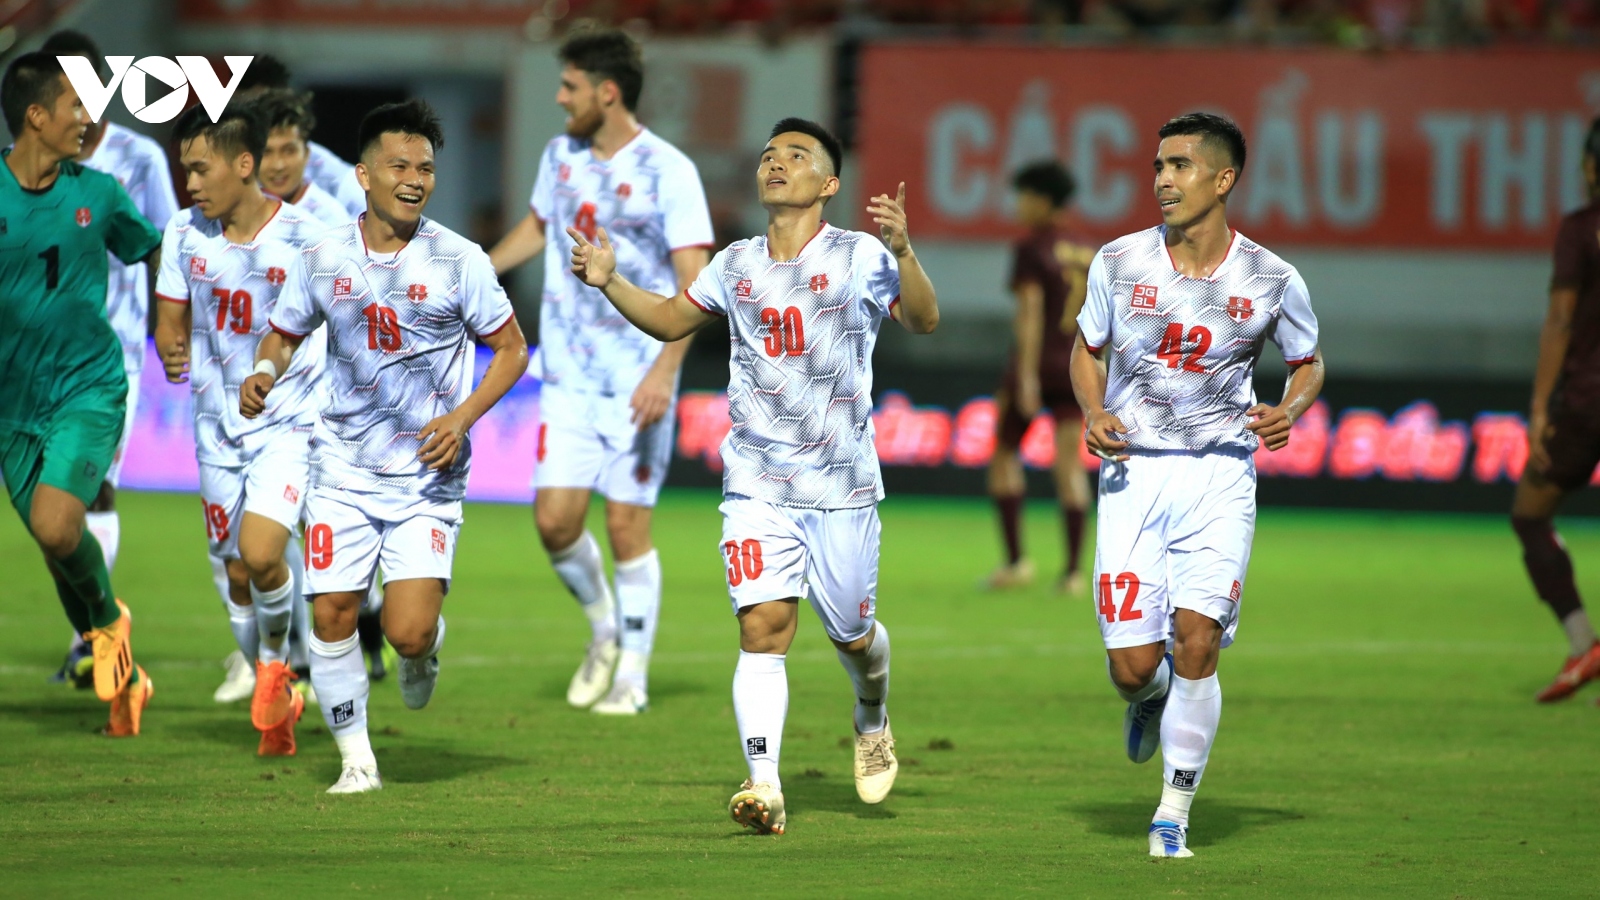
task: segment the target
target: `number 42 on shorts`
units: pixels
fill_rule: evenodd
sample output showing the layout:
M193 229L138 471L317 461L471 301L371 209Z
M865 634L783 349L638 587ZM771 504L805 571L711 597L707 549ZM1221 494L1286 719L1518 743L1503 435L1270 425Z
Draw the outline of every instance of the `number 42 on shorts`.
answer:
M1098 610L1107 622L1142 620L1143 612L1134 606L1141 587L1139 578L1132 572L1124 572L1114 576L1103 572L1098 579ZM1122 592L1123 596L1120 610L1115 602L1113 591Z

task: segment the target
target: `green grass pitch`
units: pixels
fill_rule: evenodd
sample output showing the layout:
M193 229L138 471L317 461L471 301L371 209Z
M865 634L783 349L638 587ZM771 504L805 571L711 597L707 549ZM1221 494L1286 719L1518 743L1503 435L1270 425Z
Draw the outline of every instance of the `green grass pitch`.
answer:
M342 799L322 794L337 775L337 754L314 709L303 722L298 758L258 760L246 705L219 707L210 698L232 640L210 580L193 496L130 493L122 498L123 544L116 582L136 612L135 650L159 686L140 739L116 742L94 736L106 709L91 696L44 683L65 646L68 630L36 552L9 513L0 527L0 894L10 896L339 896L382 890L392 896L667 895L900 895L1593 896L1599 690L1552 708L1531 702L1564 652L1558 629L1526 585L1513 538L1501 518L1268 511L1262 514L1237 646L1222 655L1223 725L1192 818L1193 861L1150 861L1144 832L1160 790L1159 762L1134 767L1119 749L1122 707L1108 683L1089 598L1057 599L1046 588L989 596L972 587L994 560L991 517L982 502L893 497L885 503L880 613L894 635L892 710L903 768L894 794L878 808L859 804L851 784L849 683L809 611L790 657L791 704L783 755L790 834L777 838L740 834L724 805L745 775L728 695L737 646L716 552L719 520L713 493L681 491L665 496L656 524L667 584L648 714L636 720L603 720L567 707L562 696L588 630L539 551L526 507L470 506L462 532L439 688L426 711L405 711L392 680L375 685L370 717L386 790ZM1600 587L1600 531L1575 521L1565 531L1591 595ZM1056 517L1043 503L1030 511L1029 533L1043 573L1059 563Z

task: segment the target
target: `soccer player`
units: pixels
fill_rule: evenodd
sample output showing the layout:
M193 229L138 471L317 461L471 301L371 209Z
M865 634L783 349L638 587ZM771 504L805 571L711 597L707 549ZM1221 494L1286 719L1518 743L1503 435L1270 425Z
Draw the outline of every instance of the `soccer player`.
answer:
M1009 285L1018 303L1014 325L1015 345L995 401L999 412L995 451L989 467L989 488L998 509L1007 560L987 580L992 589L1031 583L1034 568L1022 553L1021 529L1026 483L1019 451L1024 434L1042 407L1054 420L1056 447L1054 477L1064 522L1067 558L1056 590L1076 594L1083 590L1079 564L1089 486L1077 449L1081 415L1073 396L1069 370L1077 315L1083 304L1087 271L1095 249L1067 232L1063 218L1075 186L1071 174L1059 163L1050 159L1024 168L1014 176L1018 216L1030 233L1016 243Z
M366 197L354 174L354 167L324 146L306 137L307 156L305 177L338 200L353 218L366 210ZM256 55L242 76L235 96L241 99L251 99L268 89L286 89L290 87L291 74L287 66L274 55Z
M664 344L616 315L604 298L569 272L570 226L592 241L601 227L611 235L623 273L647 291L668 295L688 286L706 265L714 232L697 168L683 153L638 123L635 112L644 74L638 44L618 30L577 33L560 47L563 70L556 100L568 113L566 133L549 142L542 157L527 216L489 253L497 272L504 272L545 251L545 281L540 323L541 399L534 514L540 538L558 575L587 615L593 636L566 693L569 704L601 714L636 715L648 706L648 666L659 614L663 574L650 534L651 514L670 462L678 373L690 339ZM603 495L615 573L614 595L606 580L599 545L583 524L593 491Z
M1600 459L1600 248L1595 239L1600 230L1600 121L1592 122L1585 141L1582 167L1591 202L1563 218L1556 241L1548 311L1542 331L1529 415L1529 455L1513 500L1512 525L1523 548L1523 559L1538 596L1553 610L1569 640L1569 655L1553 682L1537 694L1538 702L1553 702L1567 698L1600 674L1600 643L1579 595L1570 555L1554 528L1552 518L1566 497L1588 485Z
M757 170L757 190L770 219L767 234L735 243L717 254L691 287L669 298L633 285L618 269L618 258L605 230L597 231L598 246L573 227L572 270L603 293L629 321L661 341L675 341L724 316L731 334L729 401L733 426L721 448L725 466L722 543L727 582L740 629L740 655L733 682L733 704L750 777L729 802L733 819L762 833L782 833L787 825L778 760L789 697L784 659L796 631L799 598L808 597L855 688L855 781L859 797L870 805L886 798L899 770L886 708L890 657L889 633L875 618L880 527L876 506L883 494L871 420L872 352L881 321L890 316L914 333L931 333L939 319L935 290L912 249L906 227L903 182L896 197L875 195L867 208L883 237L836 228L823 222L824 205L839 191L840 144L825 128L807 120L788 118L776 123Z
M247 418L261 416L304 352L306 336L326 324L329 395L315 426L314 485L307 507L308 587L315 604L311 672L322 713L342 755L342 774L328 793L361 793L382 787L365 722L369 682L358 644L356 614L379 565L384 577L383 627L388 641L399 652L398 678L404 703L415 710L427 705L435 686L446 626L440 610L448 589L471 453L467 430L513 386L528 364L526 343L486 255L478 246L421 215L434 188L434 154L444 141L438 119L427 104L416 100L377 107L360 123L358 176L368 195L368 211L355 223L330 230L297 256L256 356L256 372L240 388L240 409ZM474 334L495 352L479 388L472 390Z
M1197 112L1173 119L1160 128L1153 188L1164 224L1116 239L1094 256L1071 363L1073 387L1086 419L1086 442L1106 463L1100 472L1095 570L1096 607L1114 686L1128 704L1124 728L1125 750L1134 763L1149 760L1159 742L1164 764L1164 790L1148 833L1150 856L1185 857L1190 807L1215 738L1222 703L1216 672L1220 649L1233 643L1255 524L1255 451L1261 442L1274 452L1287 444L1292 424L1316 399L1324 380L1317 328L1305 284L1293 266L1227 226L1225 205L1245 166L1246 141L1233 121ZM1281 405L1257 404L1251 384L1255 363L1268 339L1277 344L1291 370Z
M86 515L86 525L100 543L108 570L114 569L120 541L120 521L115 506L115 494L135 416L149 327L149 272L142 261L127 266L111 254L106 300L107 316L120 341L128 384L125 420L121 438L99 492ZM106 120L88 125L76 161L88 168L114 176L143 217L154 226L161 229L177 210L177 202L165 152L157 141ZM40 51L53 56L73 55L87 58L99 73L104 71L103 57L93 40L78 31L62 30L49 36ZM79 689L91 686L92 657L81 637L76 634L58 679L71 679Z
M86 527L86 512L99 495L124 430L128 385L121 345L107 318L108 251L125 264L159 260L160 234L139 212L115 178L76 163L89 119L55 55L35 52L13 58L0 82L0 107L15 143L0 154L0 386L0 471L12 504L42 550L68 620L91 647L93 681L98 698L111 704L108 736L134 736L140 732L142 712L153 693L153 681L135 664L131 649L131 613L115 595L99 540Z
M252 101L269 130L260 170L260 181L266 190L331 226L347 224L355 217L336 197L306 178L309 155L309 137L317 122L310 108L310 95L285 88L269 88L255 95Z
M157 347L170 383L191 382L203 517L210 557L226 571L229 589L222 596L240 654L255 667L251 714L261 756L290 756L297 751L294 728L305 706L286 655L294 607L302 597L303 558L293 538L310 485L310 434L321 396L323 342L320 334L294 359L262 414L246 420L233 399L254 368L254 353L299 251L326 228L323 222L261 190L257 167L267 139L267 127L251 104L234 102L213 124L202 107L192 107L176 121L174 132L193 205L167 225L158 284Z

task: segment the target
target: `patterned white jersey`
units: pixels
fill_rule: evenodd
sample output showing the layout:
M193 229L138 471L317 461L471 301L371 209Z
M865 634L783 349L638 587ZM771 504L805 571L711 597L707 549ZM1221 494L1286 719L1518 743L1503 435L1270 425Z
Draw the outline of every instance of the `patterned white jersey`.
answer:
M725 495L747 497L786 507L837 509L870 506L883 497L872 420L872 354L880 324L899 299L900 282L897 261L876 236L823 225L794 261L776 262L769 257L765 235L737 242L718 253L686 293L703 310L728 317L731 347L728 395L731 428L721 446Z
M1077 322L1086 345L1096 352L1109 344L1105 408L1127 427L1124 438L1134 450L1256 449L1259 440L1247 429L1246 410L1254 404L1253 369L1267 339L1272 340L1291 365L1309 361L1318 345L1318 329L1304 281L1294 267L1241 234L1235 233L1226 257L1209 278L1193 278L1177 273L1165 244L1165 225L1122 237L1100 249L1089 270L1086 301Z
M326 323L328 348L327 399L315 426L313 462L317 488L373 495L392 509L443 508L458 515L470 465L470 440L452 467L431 472L418 456L418 434L428 422L455 409L472 391L474 336L493 334L512 320L512 307L480 246L425 218L410 243L394 254L369 253L358 222L329 230L302 252L289 273L289 283L272 316L271 327L289 335L305 335Z
M140 213L156 228L163 229L179 209L167 156L158 141L108 121L100 143L83 165L116 177ZM142 370L148 333L149 303L147 266L143 263L125 265L113 255L108 255L109 263L107 298L108 318L123 347L125 371L131 374Z
M314 141L308 141L308 160L304 177L336 198L346 209L352 218L366 211L366 196L355 176L355 167L324 146Z
M331 227L350 223L355 220L355 215L351 213L331 194L310 180L302 182L302 187L298 197L290 202L295 206Z
M566 389L610 395L631 395L664 346L627 322L596 289L585 285L570 272L570 251L575 242L565 232L570 225L593 241L598 229L604 227L617 254L617 271L640 288L669 297L679 292L671 252L678 249L714 246L709 212L698 171L686 155L646 128L607 161L594 158L589 142L562 135L546 146L530 201L531 211L546 224L545 277L540 316L539 355L543 381Z
M239 387L255 370L257 345L265 335L294 260L327 226L280 200L273 216L247 244L228 241L220 222L207 219L195 208L186 209L169 221L163 241L157 293L161 299L191 304L192 323L190 383L193 395L197 458L207 466L242 467L252 461L266 444L291 432L309 441L320 396L318 381L323 370L324 342L320 334L307 341L269 395L264 412L253 420L239 413Z

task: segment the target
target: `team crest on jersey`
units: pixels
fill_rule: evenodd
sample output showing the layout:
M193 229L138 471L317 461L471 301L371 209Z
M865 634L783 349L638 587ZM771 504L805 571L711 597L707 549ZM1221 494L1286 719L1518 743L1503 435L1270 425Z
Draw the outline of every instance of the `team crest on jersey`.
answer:
M622 183L616 188L616 193L619 198L624 199L631 197L632 189L630 183Z
M280 286L286 281L286 272L284 268L280 267L268 267L266 274L266 279L268 283L274 286Z
M815 294L822 294L828 287L828 279L826 274L819 274L811 277L809 282L810 290Z
M1228 300L1227 311L1228 316L1237 322L1243 322L1249 319L1253 314L1252 300L1250 298L1230 296Z
M335 278L333 281L333 297L339 297L350 296L352 292L352 280L349 276L342 278Z
M871 614L871 603L870 598L860 602L859 607L859 615L860 619L864 620L869 618Z
M650 480L652 472L652 467L648 464L639 464L634 471L634 477L637 483L642 485L647 484Z
M446 535L441 529L435 528L431 530L431 543L432 549L435 554L442 554L446 552Z
M1230 599L1236 603L1240 600L1242 593L1242 586L1239 580L1234 580L1230 592Z
M751 297L753 289L753 283L751 279L741 279L736 283L735 290L736 299L742 300L746 300Z
M80 227L88 227L92 222L92 210L88 207L81 207L76 210L75 216L75 220Z
M206 259L202 257L192 257L190 261L190 273L191 277L205 276L207 265Z
M559 165L558 176L560 181L565 182L570 179L571 171L570 165L563 163Z
M428 290L425 284L412 284L407 287L406 297L414 302L421 302L426 300L428 295Z
M1131 299L1131 308L1136 309L1153 310L1157 308L1157 287L1152 285L1135 284Z

